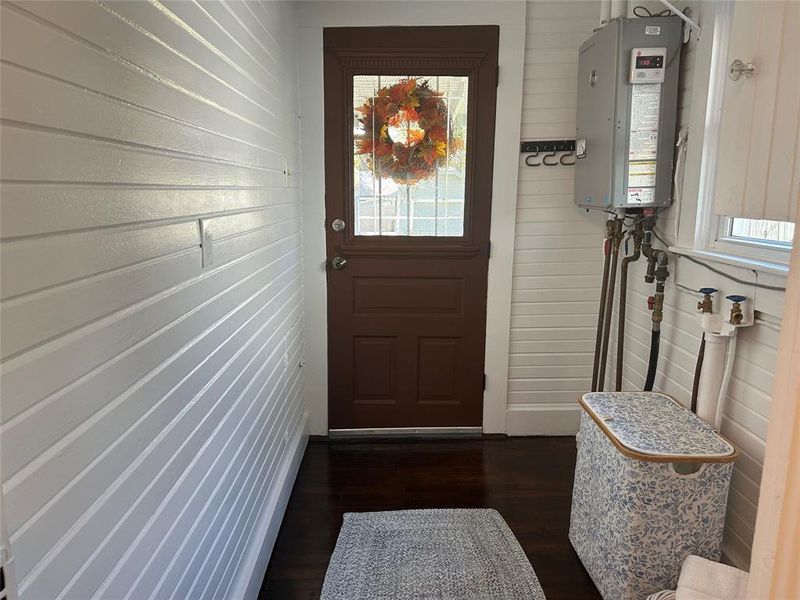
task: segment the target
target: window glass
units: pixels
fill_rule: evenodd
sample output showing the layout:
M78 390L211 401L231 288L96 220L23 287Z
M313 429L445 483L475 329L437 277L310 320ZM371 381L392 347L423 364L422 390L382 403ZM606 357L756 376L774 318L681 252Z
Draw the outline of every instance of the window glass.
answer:
M353 77L354 119L354 196L355 234L361 236L463 236L466 181L466 156L468 76L357 75Z
M794 223L785 221L777 221L757 219L731 218L729 236L736 238L743 238L748 240L759 241L772 244L778 244L791 246L794 234Z

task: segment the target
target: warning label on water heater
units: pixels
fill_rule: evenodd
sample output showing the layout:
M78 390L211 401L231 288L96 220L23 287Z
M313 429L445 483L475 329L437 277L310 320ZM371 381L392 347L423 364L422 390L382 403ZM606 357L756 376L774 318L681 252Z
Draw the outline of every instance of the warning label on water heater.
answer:
M633 188L629 187L627 193L627 198L628 204L642 204L640 205L653 204L655 201L655 187Z
M634 84L631 93L629 143L628 150L629 154L627 190L627 203L633 205L646 205L655 203L655 194L657 163L658 135L661 84Z
M628 169L628 187L655 187L656 183L656 161L630 161Z
M661 84L637 84L632 86L631 101L629 147L629 160L633 161L650 160L655 160L657 155L659 113Z

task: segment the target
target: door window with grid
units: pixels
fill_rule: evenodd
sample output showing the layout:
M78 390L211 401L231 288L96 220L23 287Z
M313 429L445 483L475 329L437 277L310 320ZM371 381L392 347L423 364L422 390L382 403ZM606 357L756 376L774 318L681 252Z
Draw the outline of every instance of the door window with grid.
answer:
M466 155L468 92L469 77L437 75L353 75L353 191L355 231L356 236L415 236L460 237L464 236L464 214L466 183Z

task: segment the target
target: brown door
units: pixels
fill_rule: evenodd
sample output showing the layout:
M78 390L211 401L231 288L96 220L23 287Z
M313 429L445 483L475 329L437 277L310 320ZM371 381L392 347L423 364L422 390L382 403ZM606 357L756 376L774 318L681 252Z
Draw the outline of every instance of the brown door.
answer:
M495 26L441 27L332 28L324 30L325 149L329 386L329 423L330 429L481 426L482 420L483 378L493 150L499 29Z

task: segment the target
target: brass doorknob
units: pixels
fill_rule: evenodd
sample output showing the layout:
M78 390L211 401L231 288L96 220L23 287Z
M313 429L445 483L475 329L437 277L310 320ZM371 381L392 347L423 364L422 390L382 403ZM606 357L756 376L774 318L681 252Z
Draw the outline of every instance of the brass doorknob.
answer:
M331 267L335 270L343 270L347 263L346 259L340 256L336 256L330 260Z

